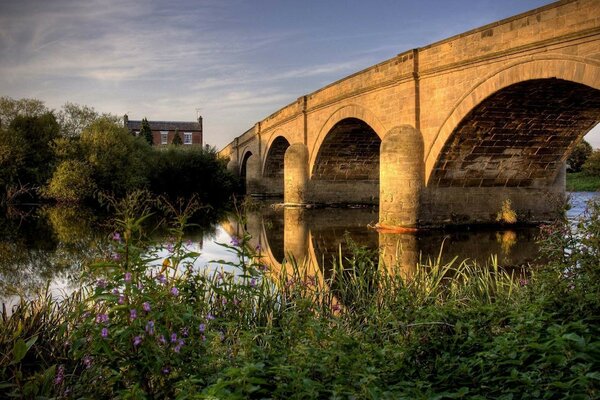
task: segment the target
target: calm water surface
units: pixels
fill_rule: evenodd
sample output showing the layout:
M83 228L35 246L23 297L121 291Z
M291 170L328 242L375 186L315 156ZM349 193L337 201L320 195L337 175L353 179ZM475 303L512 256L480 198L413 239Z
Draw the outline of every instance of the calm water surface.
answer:
M429 230L416 235L400 234L381 234L366 227L378 221L377 210L368 208L352 209L295 209L277 210L266 203L246 216L244 227L231 217L219 223L201 227L185 235L191 250L201 253L194 266L211 270L223 268L213 260L236 261L236 256L217 243L230 243L233 236L240 236L245 229L252 235L251 245L259 249L264 261L278 267L286 257L309 261L323 270L325 274L333 259L346 252L351 244L379 251L380 259L390 265L396 263L402 268L408 268L419 260L425 262L440 256L444 262L454 259L473 259L483 266L490 263L491 256L497 257L499 264L506 267L524 267L538 256L536 241L537 227L494 229ZM18 295L30 296L48 285L56 295L74 290L80 283L82 266L110 252L109 236L113 230L89 211L79 209L55 207L33 207L13 210L0 221L0 300L12 304L18 299ZM600 198L600 193L572 193L568 215L572 220L584 212L586 202L593 198ZM169 240L164 234L157 233L154 238L159 242ZM166 249L158 255L168 256Z

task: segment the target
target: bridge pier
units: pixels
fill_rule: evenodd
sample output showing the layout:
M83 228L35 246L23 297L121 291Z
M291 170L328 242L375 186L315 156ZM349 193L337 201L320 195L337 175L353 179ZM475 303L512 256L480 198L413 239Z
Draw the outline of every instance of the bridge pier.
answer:
M260 160L257 156L253 154L247 159L246 166L246 175L245 179L246 189L246 194L251 195L262 195L264 191L261 182L262 178L261 169L261 165Z
M432 186L424 188L421 199L420 219L431 226L473 224L487 224L504 223L501 211L505 202L510 200L510 209L516 213L517 223L537 223L549 221L560 217L566 199L565 188L566 167L563 162L554 181L545 186L535 187L509 187L505 186L489 187L444 187Z
M421 133L411 126L404 125L392 129L383 138L380 150L380 187L379 220L378 227L385 229L412 229L417 227L419 222L420 200L424 178L424 168L423 157L424 147Z
M302 143L296 143L289 146L285 152L284 161L284 201L285 205L301 205L305 203L309 175L308 166L309 155L307 147Z

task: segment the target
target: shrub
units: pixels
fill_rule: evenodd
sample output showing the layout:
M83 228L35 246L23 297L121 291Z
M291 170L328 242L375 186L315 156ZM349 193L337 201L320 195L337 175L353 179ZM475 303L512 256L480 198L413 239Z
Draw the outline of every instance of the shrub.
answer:
M92 168L92 178L99 190L112 193L119 196L124 196L126 192L145 187L147 183L147 172L150 168L151 162L151 148L144 138L134 137L124 128L105 118L101 118L82 131L80 142L83 158Z
M45 196L64 203L76 203L92 197L95 190L95 184L92 178L92 169L90 165L84 162L77 160L65 160L60 163L54 172L44 192Z
M567 160L567 172L580 172L584 164L588 158L592 153L592 147L587 141L583 140L578 143L573 151Z
M600 149L595 149L592 153L587 159L587 160L583 165L583 172L589 175L593 175L600 176Z
M173 200L179 197L186 198L196 195L201 203L218 205L227 204L236 186L236 179L226 168L224 161L219 159L214 150L193 146L169 146L169 148L157 150L155 154L155 159L150 174L150 189L154 194L164 195Z
M178 130L176 130L172 141L172 145L177 145L175 146L182 145L183 143L183 142L180 134Z

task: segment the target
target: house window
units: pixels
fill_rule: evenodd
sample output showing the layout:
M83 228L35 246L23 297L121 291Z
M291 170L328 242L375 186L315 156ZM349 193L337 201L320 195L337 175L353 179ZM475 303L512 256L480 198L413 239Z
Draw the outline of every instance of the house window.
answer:
M186 144L192 144L192 133L190 132L185 132L184 135L184 139L183 143Z
M163 144L163 145L168 143L168 131L161 131L161 144Z

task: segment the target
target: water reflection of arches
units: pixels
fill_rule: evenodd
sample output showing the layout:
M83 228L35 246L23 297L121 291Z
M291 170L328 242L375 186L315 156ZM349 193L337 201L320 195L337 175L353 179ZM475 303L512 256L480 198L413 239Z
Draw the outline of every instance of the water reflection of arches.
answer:
M385 268L387 273L410 279L420 261L425 265L431 265L439 257L442 244L441 263L445 264L456 258L458 262L467 259L474 261L482 268L490 265L491 255L496 254L500 267L519 267L532 262L537 255L538 247L535 241L537 229L533 227L496 230L464 231L458 230L450 231L432 230L417 234L379 233L366 227L378 219L377 212L371 209L317 209L289 208L274 210L268 207L258 212L249 214L245 229L252 235L251 246L260 245L261 262L270 265L275 275L283 271L283 267L292 257L308 277L315 277L318 282L331 284L330 289L335 289L336 282L332 282L331 266L340 258L340 248L343 259L352 256L346 238L350 238L357 246L369 249L374 257L373 268ZM236 234L241 235L244 227L239 226ZM287 268L288 275L293 271ZM347 300L339 298L343 303ZM230 228L228 232L236 231Z

